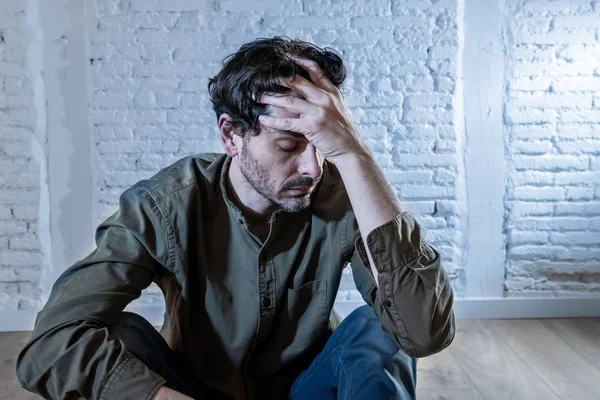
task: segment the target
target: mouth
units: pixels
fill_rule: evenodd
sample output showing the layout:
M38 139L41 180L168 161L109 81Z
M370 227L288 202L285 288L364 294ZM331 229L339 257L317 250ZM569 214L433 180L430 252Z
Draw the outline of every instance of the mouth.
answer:
M312 189L312 187L297 187L293 188L289 188L285 190L289 192L290 192L294 195L304 195L309 193Z

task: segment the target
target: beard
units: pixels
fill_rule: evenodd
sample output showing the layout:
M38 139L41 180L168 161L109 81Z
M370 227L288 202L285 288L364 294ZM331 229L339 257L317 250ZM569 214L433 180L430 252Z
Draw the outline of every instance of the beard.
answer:
M240 155L240 169L242 174L252 188L262 196L277 205L284 211L290 213L294 213L302 211L308 208L311 204L313 196L316 192L315 190L302 195L290 197L283 197L277 189L275 182L272 178L267 167L259 163L257 159L252 156L247 146L243 146ZM320 176L317 180L307 176L300 176L287 182L283 185L282 190L301 187L314 187L320 180Z

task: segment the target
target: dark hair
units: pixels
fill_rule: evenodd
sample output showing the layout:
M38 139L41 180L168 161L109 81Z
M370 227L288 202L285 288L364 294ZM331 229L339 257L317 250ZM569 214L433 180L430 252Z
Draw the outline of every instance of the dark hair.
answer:
M325 76L329 78L336 87L340 88L346 76L346 71L341 58L336 52L329 48L322 49L310 43L298 40L293 40L286 37L277 36L273 38L261 38L242 45L238 51L226 57L223 61L223 67L218 74L209 80L208 89L213 108L218 119L221 114L226 113L232 117L231 125L237 134L243 135L250 130L255 135L260 132L259 115L267 113L267 105L260 104L253 100L261 93L265 92L276 93L285 93L290 89L280 85L276 82L279 77L291 78L299 75L310 80L308 73L287 57L285 53L316 61L323 71Z

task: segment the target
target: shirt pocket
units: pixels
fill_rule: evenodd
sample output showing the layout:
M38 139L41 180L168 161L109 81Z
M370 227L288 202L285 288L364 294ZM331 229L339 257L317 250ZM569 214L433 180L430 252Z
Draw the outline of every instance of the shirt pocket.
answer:
M299 345L306 346L328 330L327 294L327 281L323 280L315 280L304 284L298 288L287 290L287 306L285 311L288 322L290 326L288 331L292 338L291 346Z

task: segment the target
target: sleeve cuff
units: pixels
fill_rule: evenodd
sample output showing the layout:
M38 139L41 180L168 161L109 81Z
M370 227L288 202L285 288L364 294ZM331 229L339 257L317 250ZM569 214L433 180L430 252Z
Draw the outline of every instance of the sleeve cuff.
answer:
M390 221L376 228L367 235L367 244L375 265L377 272L390 272L396 269L415 264L415 262L421 260L421 264L425 265L429 264L429 260L435 259L435 253L421 236L421 231L420 226L416 221L409 213L405 211ZM365 266L370 266L369 261L362 237L359 235L355 241L355 246L361 260Z
M131 354L127 354L124 358L115 368L110 374L100 391L99 400L130 399L139 399L148 400L152 399L160 387L166 382L164 378L148 368L145 364Z

